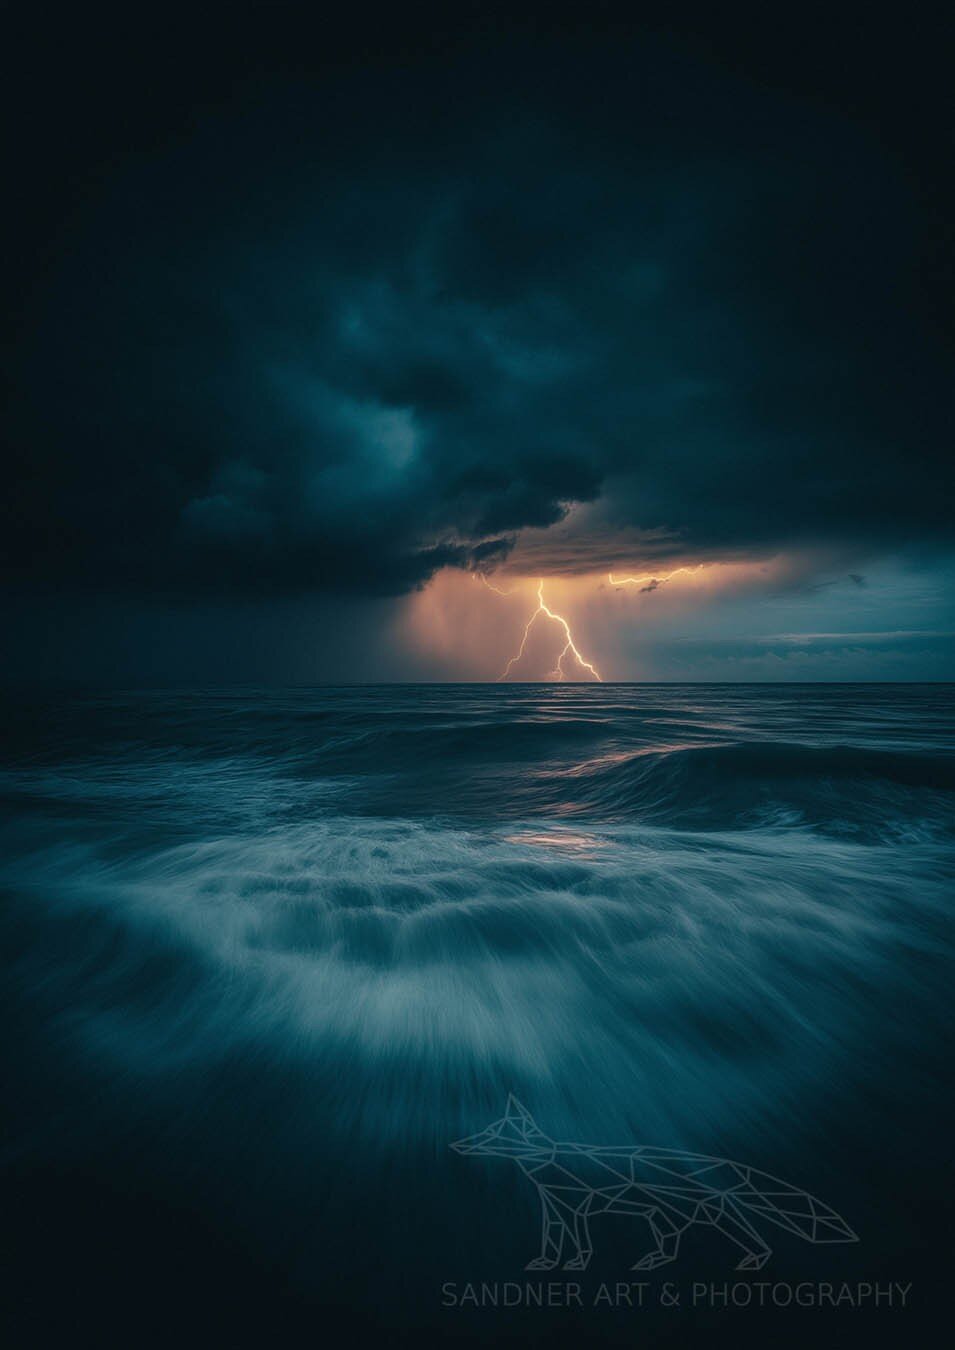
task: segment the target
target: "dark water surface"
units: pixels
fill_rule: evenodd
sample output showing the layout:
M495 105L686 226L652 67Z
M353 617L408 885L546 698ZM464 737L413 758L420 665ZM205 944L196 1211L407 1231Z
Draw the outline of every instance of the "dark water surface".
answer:
M15 1344L144 1344L477 1343L896 1344L929 1314L945 1314L951 1262L955 703L952 686L549 686L199 691L8 699L3 714L2 859L8 1298ZM679 1262L646 1277L628 1269L651 1244L644 1225L598 1220L585 1297L603 1281L709 1281L912 1282L908 1309L519 1310L442 1308L442 1285L518 1280L539 1246L538 1200L513 1162L456 1156L447 1144L499 1118L513 1091L551 1137L600 1143L640 1142L742 1160L824 1197L859 1233L859 1244L818 1247L764 1226L775 1257L759 1276L734 1273L738 1254L712 1235L687 1235Z

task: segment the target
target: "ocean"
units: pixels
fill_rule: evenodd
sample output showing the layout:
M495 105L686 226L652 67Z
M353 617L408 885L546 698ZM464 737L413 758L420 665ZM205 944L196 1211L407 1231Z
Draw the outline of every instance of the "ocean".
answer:
M952 911L955 690L945 685L513 685L14 694L3 707L2 918L7 1316L16 1345L63 1344L540 1344L839 1344L848 1335L890 1345L945 1309L951 1258L953 1104ZM525 1271L541 1250L541 1201L512 1156L463 1156L448 1146L505 1118L512 1095L550 1140L657 1149L737 1161L813 1194L842 1215L858 1242L823 1243L754 1219L774 1255L759 1273L736 1271L740 1253L718 1230L695 1223L683 1236L678 1260L645 1274L630 1268L654 1244L646 1220L610 1215L592 1220L593 1257L585 1271ZM633 1281L647 1284L639 1306L608 1294ZM759 1308L737 1286L770 1282ZM909 1286L880 1303L860 1289ZM555 1283L557 1307L525 1285Z

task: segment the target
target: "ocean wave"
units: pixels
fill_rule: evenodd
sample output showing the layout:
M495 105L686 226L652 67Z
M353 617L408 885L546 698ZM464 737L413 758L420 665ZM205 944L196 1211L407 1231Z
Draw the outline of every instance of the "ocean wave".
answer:
M346 1063L360 1094L376 1093L373 1130L428 1134L428 1103L470 1082L483 1101L490 1085L519 1084L567 1120L580 1110L580 1073L623 1129L639 1101L645 1134L682 1139L730 1125L727 1113L775 1111L781 1101L804 1097L839 1058L866 1056L866 1009L885 998L913 1000L928 1015L938 984L948 851L927 845L897 848L808 839L796 832L717 835L625 826L568 830L536 824L490 833L352 818L186 844L119 859L89 845L54 845L5 872L5 882L56 923L62 939L24 957L26 978L43 983L88 1054L111 1057L146 1075L216 1059L232 1048L272 1042L274 1053L297 1052L324 1066ZM62 960L51 974L51 950Z
M557 1139L651 1144L740 1160L826 1197L860 1235L857 1278L920 1268L945 1247L938 1187L949 1161L954 1106L946 1090L955 1043L951 1009L951 695L935 690L580 688L268 691L106 696L49 706L43 723L5 711L25 732L0 775L0 924L6 1121L2 1161L16 1180L11 1213L21 1255L14 1274L48 1297L51 1260L68 1318L97 1335L103 1309L125 1290L134 1337L161 1281L192 1317L193 1292L213 1310L204 1335L221 1341L224 1309L245 1329L249 1290L264 1309L260 1341L274 1335L276 1311L296 1300L319 1328L337 1304L404 1310L410 1327L446 1279L516 1278L533 1252L539 1216L533 1190L502 1160L460 1159L447 1144L496 1120L513 1091ZM650 1235L607 1223L593 1269L595 1280L624 1276ZM780 1278L842 1279L830 1252L779 1234ZM686 1278L724 1279L736 1257L702 1238L685 1242ZM209 1294L209 1255L219 1260L220 1281Z
M821 826L840 832L873 834L952 829L952 793L955 789L955 756L835 745L821 747L794 743L754 742L683 747L575 765L565 776L569 784L564 795L575 811L617 818L632 815L666 824L718 829L739 825L766 823Z

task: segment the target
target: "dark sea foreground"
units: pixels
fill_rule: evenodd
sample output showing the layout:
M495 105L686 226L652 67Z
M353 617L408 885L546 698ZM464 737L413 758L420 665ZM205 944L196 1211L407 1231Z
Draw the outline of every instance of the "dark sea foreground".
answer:
M952 895L955 703L952 686L574 686L548 685L156 692L101 696L18 695L5 700L2 853L5 1314L12 1346L448 1344L898 1345L952 1319L953 937ZM512 1160L453 1153L447 1145L501 1117L513 1092L551 1138L600 1144L647 1144L741 1161L819 1196L849 1223L859 1242L815 1245L768 1222L755 1223L774 1251L764 1271L736 1272L740 1252L712 1230L690 1229L675 1263L647 1274L629 1269L653 1244L644 1220L596 1218L588 1271L525 1272L540 1243L536 1190ZM573 1281L583 1307L472 1306L466 1290ZM692 1303L692 1290L762 1284L804 1290L800 1306L722 1307L719 1292ZM646 1281L645 1307L593 1305L601 1285ZM876 1305L859 1289L911 1286ZM853 1293L832 1307L820 1288ZM660 1306L666 1280L681 1303Z

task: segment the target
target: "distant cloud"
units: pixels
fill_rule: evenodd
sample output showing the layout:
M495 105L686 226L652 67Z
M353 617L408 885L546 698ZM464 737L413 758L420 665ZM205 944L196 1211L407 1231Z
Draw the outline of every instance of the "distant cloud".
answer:
M753 639L759 645L789 644L794 645L823 644L827 645L889 643L917 640L955 639L955 631L933 630L892 630L888 631L869 631L787 633L764 636Z

